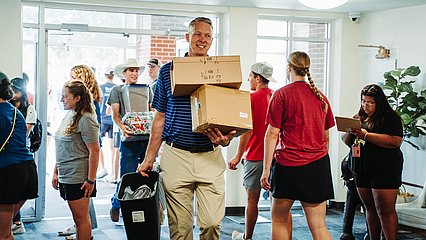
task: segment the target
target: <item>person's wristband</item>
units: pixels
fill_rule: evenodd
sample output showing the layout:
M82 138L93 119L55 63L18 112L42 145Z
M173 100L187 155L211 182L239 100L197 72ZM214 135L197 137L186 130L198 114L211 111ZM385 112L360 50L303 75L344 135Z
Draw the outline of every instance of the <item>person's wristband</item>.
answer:
M86 178L85 181L86 182L92 185L96 182L94 181L92 181L88 178Z
M366 132L366 134L364 136L363 140L366 141L367 139L368 132Z

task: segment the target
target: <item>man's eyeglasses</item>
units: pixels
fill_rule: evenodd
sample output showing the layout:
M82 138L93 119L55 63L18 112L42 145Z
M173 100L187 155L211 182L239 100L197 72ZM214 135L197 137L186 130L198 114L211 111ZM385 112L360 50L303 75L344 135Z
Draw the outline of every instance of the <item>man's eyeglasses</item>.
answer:
M361 105L366 106L371 106L375 104L375 101L369 101L361 100Z

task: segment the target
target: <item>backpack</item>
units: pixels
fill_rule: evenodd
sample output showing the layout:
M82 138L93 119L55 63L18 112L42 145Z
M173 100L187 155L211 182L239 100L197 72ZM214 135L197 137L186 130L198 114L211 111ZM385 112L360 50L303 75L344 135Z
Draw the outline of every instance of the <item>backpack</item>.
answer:
M30 140L30 152L35 153L40 147L42 140L42 131L43 133L42 125L41 121L37 118L36 122L28 136Z

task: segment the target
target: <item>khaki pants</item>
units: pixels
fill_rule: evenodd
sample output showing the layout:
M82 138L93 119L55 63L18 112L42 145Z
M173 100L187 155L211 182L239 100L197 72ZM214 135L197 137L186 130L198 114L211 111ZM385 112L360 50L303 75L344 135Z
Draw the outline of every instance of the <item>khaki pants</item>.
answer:
M169 145L164 145L164 150L160 161L161 175L164 187L166 197L169 227L171 240L193 240L193 210L194 192L196 193L197 220L197 224L200 228L200 240L206 239L207 240L219 239L221 224L225 212L224 197L224 173L226 166L219 147L212 152L200 153L194 153L170 147Z

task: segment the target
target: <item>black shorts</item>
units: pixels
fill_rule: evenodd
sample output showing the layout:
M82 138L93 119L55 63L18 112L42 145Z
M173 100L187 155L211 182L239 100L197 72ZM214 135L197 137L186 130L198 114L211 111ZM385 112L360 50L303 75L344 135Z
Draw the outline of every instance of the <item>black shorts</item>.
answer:
M22 163L16 164L11 165L0 169L0 204L16 204L20 201L29 199L33 199L38 197L38 179L36 165L34 161L30 160Z
M84 183L78 184L67 184L59 183L59 187L60 195L63 199L69 201L76 200L80 199L84 197L85 192L84 188L83 190L80 189L83 184ZM95 181L93 191L90 197L96 197L96 191L97 193L96 187L96 183Z
M105 137L106 133L108 133L108 138L113 139L113 124L109 124L101 123L100 131L100 135L101 137Z
M277 162L273 168L272 187L272 197L281 199L283 198L297 200L309 203L320 203L326 200L334 198L334 194L329 157L328 154L318 160L302 166L285 166L281 165Z
M355 176L356 187L362 188L383 189L397 189L401 186L402 180L402 172L398 174L397 172L397 174L390 172L365 172L361 173L356 173Z

